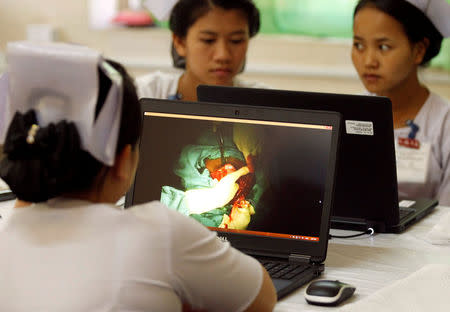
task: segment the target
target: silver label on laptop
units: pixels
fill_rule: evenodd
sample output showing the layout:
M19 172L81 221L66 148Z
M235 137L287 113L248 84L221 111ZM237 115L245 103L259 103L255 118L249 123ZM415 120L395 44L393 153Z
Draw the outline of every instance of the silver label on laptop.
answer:
M345 120L346 129L346 133L348 134L363 135L373 136L374 132L373 123L369 121L368 121L367 121Z

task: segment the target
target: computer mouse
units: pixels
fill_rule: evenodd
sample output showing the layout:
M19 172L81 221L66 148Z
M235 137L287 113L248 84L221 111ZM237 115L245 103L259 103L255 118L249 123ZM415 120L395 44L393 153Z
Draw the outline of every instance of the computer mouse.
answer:
M307 288L305 292L305 297L306 301L310 304L326 306L335 306L352 296L355 291L355 287L349 284L343 283L337 280L318 280L310 283Z

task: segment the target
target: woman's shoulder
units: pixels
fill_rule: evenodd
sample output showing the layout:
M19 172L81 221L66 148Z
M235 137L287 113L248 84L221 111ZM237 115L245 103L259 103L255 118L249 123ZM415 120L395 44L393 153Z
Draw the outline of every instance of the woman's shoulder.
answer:
M431 92L428 98L422 107L415 119L415 121L424 131L425 137L432 138L437 142L441 142L443 137L450 135L450 102L443 97L435 93Z
M445 104L450 105L450 95L447 94L444 96L436 92L432 91L430 92L430 96L434 97L434 98L438 99L444 103L447 103Z
M140 76L136 78L136 83L144 84L153 83L161 83L169 81L178 80L182 73L183 72L169 72L156 71Z
M446 98L443 97L436 93L432 92L431 92L428 99L427 100L426 104L427 104L431 107L442 112L450 112L450 99Z
M149 202L133 206L125 210L124 213L134 217L145 223L156 221L159 222L164 222L169 216L169 209L165 205L158 201Z
M178 85L178 81L183 72L166 72L157 71L141 76L140 76L135 79L135 83L139 97L165 98L169 95L176 92Z
M416 118L416 122L428 124L429 126L440 127L440 125L448 124L450 127L450 104L449 100L437 94L438 93L431 92L429 96L423 106Z
M153 201L151 202L145 203L130 207L125 212L137 218L142 222L147 223L157 224L159 227L172 228L181 226L186 227L205 228L196 221L182 214L177 211L171 209L159 201Z

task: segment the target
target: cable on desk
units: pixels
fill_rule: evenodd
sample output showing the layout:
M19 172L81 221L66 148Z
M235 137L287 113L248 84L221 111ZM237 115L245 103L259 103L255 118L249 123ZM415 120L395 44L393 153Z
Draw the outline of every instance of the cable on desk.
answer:
M370 236L371 236L375 233L373 229L374 228L369 228L365 231L357 234L349 235L342 235L344 236L338 235L331 235L330 233L329 237L330 239L333 238L352 238L362 236L368 234Z

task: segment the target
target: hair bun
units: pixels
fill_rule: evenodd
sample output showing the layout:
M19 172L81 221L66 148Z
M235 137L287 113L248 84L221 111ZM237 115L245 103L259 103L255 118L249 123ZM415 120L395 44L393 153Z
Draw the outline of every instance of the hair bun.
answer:
M61 194L64 190L65 182L70 181L74 170L79 167L72 165L79 161L80 147L80 138L76 127L72 122L61 121L56 124L51 123L46 127L36 127L37 121L35 111L31 110L24 114L17 112L14 117L9 127L4 147L5 157L0 165L0 176L10 187L19 199L36 202L43 201Z
M65 121L61 121L56 124L51 123L46 127L40 128L38 124L35 111L31 110L24 114L17 111L9 127L4 146L4 151L10 160L28 159L52 157L55 157L54 153L68 152L71 153L73 148L80 149L80 138L76 126L72 123Z
M4 148L4 152L9 155L9 157L13 159L20 158L20 155L27 155L27 149L32 146L26 142L27 134L30 128L33 124L37 124L36 116L34 111L30 111L25 114L23 114L16 112L10 124L5 141Z

